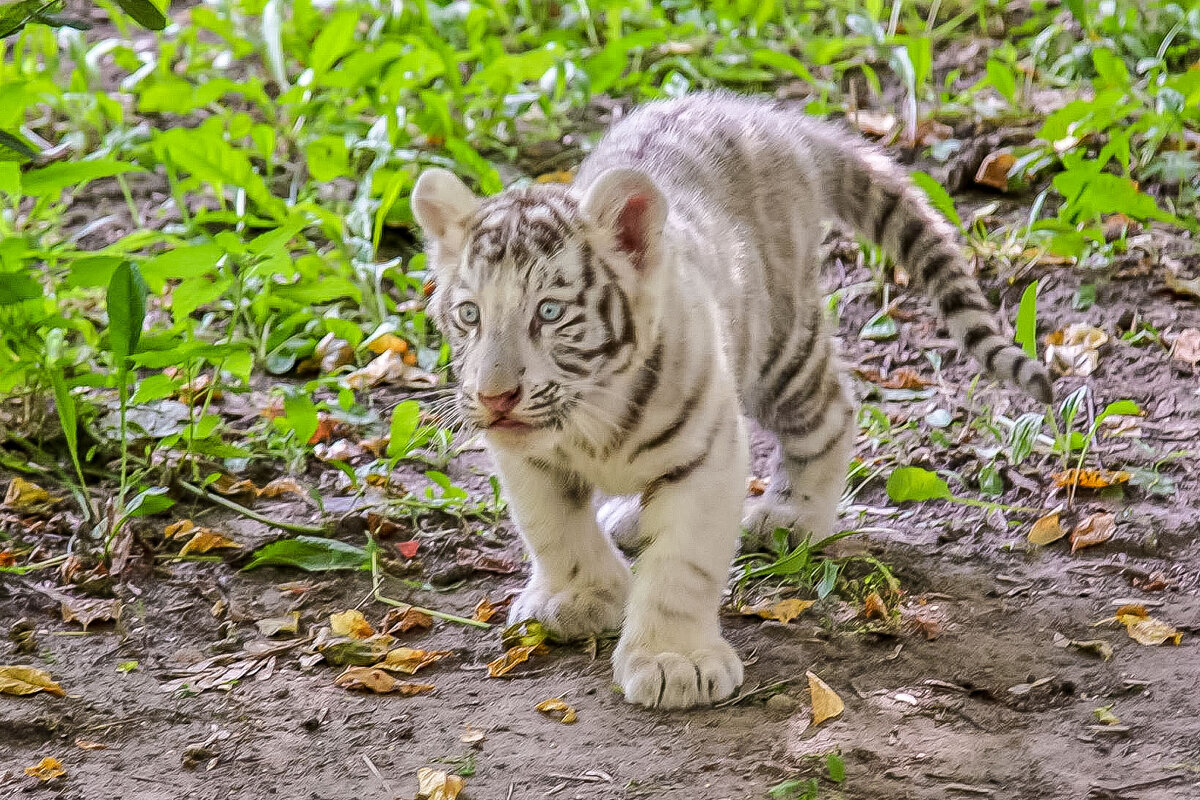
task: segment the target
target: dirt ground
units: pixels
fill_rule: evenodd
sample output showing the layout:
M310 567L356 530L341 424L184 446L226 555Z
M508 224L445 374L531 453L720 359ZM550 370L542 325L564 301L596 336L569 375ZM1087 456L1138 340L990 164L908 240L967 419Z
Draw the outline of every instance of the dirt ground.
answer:
M117 590L126 607L117 626L97 624L85 635L58 619L58 600L37 575L0 580L4 627L23 619L34 628L38 659L68 691L68 697L0 697L0 789L6 796L79 798L412 797L418 767L467 772L465 796L477 798L753 798L788 778L824 775L824 753L840 749L848 773L844 784L822 783L821 798L1114 798L1172 800L1200 797L1200 660L1200 550L1191 467L1186 458L1163 467L1178 489L1166 497L1131 489L1121 501L1079 496L1077 510L1117 513L1120 533L1108 543L1071 554L1063 542L1040 549L1025 544L1025 526L978 509L938 502L891 507L876 480L859 495L844 521L871 529L860 546L892 566L906 591L906 607L930 622L888 635L863 633L852 609L831 600L786 625L725 612L724 628L749 665L742 700L717 709L679 713L650 712L626 705L612 686L608 641L594 655L579 647L557 647L501 679L488 678L485 664L502 652L498 634L440 622L429 632L404 634L400 644L455 653L417 675L438 688L416 698L355 693L332 685L337 670L325 664L301 666L311 632L333 612L360 605L373 621L387 609L370 600L370 575L269 569L243 573L224 563L159 563ZM1101 450L1107 463L1150 463L1167 451L1190 448L1200 426L1195 375L1165 354L1116 341L1092 379L1098 403L1132 397L1147 410L1138 439L1107 441ZM485 596L497 599L520 587L525 564L510 526L450 530L431 519L413 575L452 584L448 592L412 592L390 581L387 594L465 616ZM1143 275L1102 283L1090 319L1111 330L1134 310L1161 328L1200 326L1200 308L1156 290L1157 278ZM937 328L922 315L887 345L859 342L852 334L873 309L864 299L848 305L843 330L851 365L911 364L928 374L919 347L937 348ZM1137 602L1184 632L1181 646L1142 647L1115 626L1093 626L1124 602ZM262 667L227 690L169 691L190 666L223 653L227 661ZM920 417L935 405L961 413L970 369L945 349L945 387L925 402L883 404L895 417ZM1045 273L1041 324L1049 330L1082 316L1069 308L1078 272ZM1007 479L1006 503L1041 505L1052 467L1035 458ZM805 671L817 672L846 702L842 718L812 728ZM250 546L279 536L258 523L197 507L192 516ZM463 544L518 562L521 571L505 576L454 569L454 552ZM253 622L293 610L301 613L300 637L265 640ZM577 724L564 725L535 711L537 702L557 695L579 710ZM455 466L455 477L485 492L486 457L471 453ZM1026 401L987 387L971 403L1015 416ZM43 785L21 771L46 756L58 757L68 775ZM259 509L276 518L312 519L315 512L299 503L267 503ZM1110 661L1062 645L1064 640L1106 640L1116 652ZM972 460L942 453L928 461L961 466ZM1101 724L1094 710L1108 706L1120 723ZM459 741L468 727L486 732L481 743ZM8 642L4 662L31 663ZM362 542L353 522L339 527L347 541ZM133 659L139 666L127 675L116 668ZM858 452L870 460L872 444L864 439Z

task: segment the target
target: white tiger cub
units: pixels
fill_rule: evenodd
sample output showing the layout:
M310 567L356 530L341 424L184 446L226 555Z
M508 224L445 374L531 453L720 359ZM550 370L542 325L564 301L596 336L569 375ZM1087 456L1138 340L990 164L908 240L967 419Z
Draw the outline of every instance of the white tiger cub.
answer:
M576 638L622 628L613 659L615 678L629 702L678 709L729 697L743 681L742 662L720 633L718 611L739 537L748 468L746 413L779 438L782 458L768 494L745 522L768 529L781 520L822 536L832 531L855 436L855 405L823 313L817 254L822 221L836 217L887 249L931 295L954 337L988 370L1048 402L1053 392L1045 370L1001 335L951 229L895 164L840 130L764 101L722 93L707 93L645 105L614 126L581 166L574 184L519 187L483 200L446 169L423 172L412 193L412 211L424 231L436 285L429 310L452 344L462 416L483 430L532 563L532 578L512 607L510 621L535 617L561 637ZM633 573L599 523L592 502L595 489L612 496L633 495L642 550ZM628 529L629 514L603 512L610 529Z

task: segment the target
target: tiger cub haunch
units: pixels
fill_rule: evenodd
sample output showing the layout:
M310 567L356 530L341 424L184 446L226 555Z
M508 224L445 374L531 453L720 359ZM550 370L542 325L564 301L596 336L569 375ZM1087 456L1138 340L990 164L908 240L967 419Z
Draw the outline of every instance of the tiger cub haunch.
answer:
M743 524L768 531L781 522L824 536L833 530L855 434L855 404L822 310L817 252L823 220L838 219L887 249L929 293L953 335L985 368L1047 402L1053 394L1045 370L1002 336L947 222L937 215L900 168L840 130L761 100L710 93L645 105L614 126L583 164L573 185L536 185L480 199L448 170L428 169L414 187L411 207L425 234L436 286L429 309L453 348L463 419L483 430L519 529L532 557L532 578L512 607L510 621L535 617L561 637L583 637L622 627L613 659L615 677L629 702L675 709L715 702L732 694L743 680L742 661L721 635L717 613L739 537L748 468L746 414L778 437L782 455L768 495L751 508ZM629 530L632 515L644 546L633 575L608 533ZM602 510L603 530L591 501L595 489L612 496L637 495L640 501Z

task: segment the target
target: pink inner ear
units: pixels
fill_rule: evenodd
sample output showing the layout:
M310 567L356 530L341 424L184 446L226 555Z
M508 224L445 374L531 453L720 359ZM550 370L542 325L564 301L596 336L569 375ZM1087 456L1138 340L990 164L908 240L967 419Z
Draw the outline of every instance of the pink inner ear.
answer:
M618 214L616 222L618 244L621 250L630 254L636 266L641 267L647 245L646 216L652 199L645 194L637 194L628 198Z

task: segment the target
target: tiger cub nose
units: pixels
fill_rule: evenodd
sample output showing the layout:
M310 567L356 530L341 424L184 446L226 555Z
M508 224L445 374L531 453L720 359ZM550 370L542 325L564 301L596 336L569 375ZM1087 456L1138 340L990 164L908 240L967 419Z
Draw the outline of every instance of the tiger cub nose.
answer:
M482 393L477 394L478 399L483 406L494 413L501 414L506 414L516 407L521 397L522 391L520 385L506 392L498 394L487 395Z

